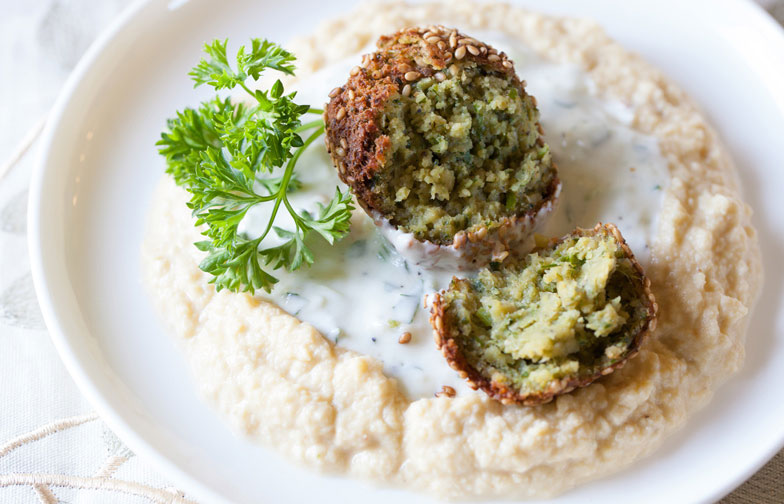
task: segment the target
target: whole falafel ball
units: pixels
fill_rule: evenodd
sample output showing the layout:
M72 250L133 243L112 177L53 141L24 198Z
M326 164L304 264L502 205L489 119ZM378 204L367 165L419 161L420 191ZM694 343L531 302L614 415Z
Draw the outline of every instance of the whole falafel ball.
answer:
M538 222L552 210L561 187L548 146L543 140L535 98L527 94L506 54L452 29L436 26L426 28L409 28L379 39L377 52L364 56L362 65L354 68L345 86L333 90L325 114L327 148L342 180L351 187L360 205L384 228L411 236L410 240L391 239L397 248L414 248L423 255L419 263L437 263L441 251L457 258L458 267L477 267L516 251Z
M450 365L474 388L479 388L500 402L533 405L549 402L556 396L587 385L620 367L637 354L645 338L656 326L657 304L650 288L650 282L617 228L611 224L599 224L594 228L577 230L522 257L512 259L497 267L482 268L472 280L454 277L448 288L436 295L431 310L431 317L436 343Z

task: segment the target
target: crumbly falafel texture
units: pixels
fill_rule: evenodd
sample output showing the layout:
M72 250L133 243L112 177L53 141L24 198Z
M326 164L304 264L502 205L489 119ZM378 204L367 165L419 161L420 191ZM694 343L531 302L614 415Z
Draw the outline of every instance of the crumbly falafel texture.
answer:
M441 328L437 341L451 365L466 375L470 382L492 396L505 402L536 404L549 401L556 395L590 384L599 377L610 372L636 353L646 332L655 327L656 304L648 280L615 226L599 225L591 230L578 230L555 243L525 256L483 269L472 280L455 278L442 296L437 296L433 317L443 319L435 329Z
M548 147L543 141L535 99L527 93L506 55L454 30L443 30L436 36L425 29L411 28L380 38L378 51L366 58L363 66L355 69L346 85L335 93L327 109L327 143L342 179L351 186L363 207L378 212L402 231L411 233L419 240L425 240L441 245L451 244L457 233L495 229L507 218L534 214L553 197L557 183L557 176Z

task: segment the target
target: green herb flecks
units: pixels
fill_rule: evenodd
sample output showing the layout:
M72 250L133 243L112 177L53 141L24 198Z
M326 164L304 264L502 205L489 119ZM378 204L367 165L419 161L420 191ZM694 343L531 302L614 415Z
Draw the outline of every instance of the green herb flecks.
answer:
M248 79L258 80L266 69L294 76L294 55L268 40L253 39L248 52L244 46L238 50L235 67L227 60L227 40L205 44L204 50L207 55L189 74L197 86L206 84L217 90L242 88L253 98L252 106L217 96L194 109L186 108L171 119L157 144L167 163L166 172L192 195L188 204L198 226L207 225L202 233L207 239L194 244L207 254L199 267L212 275L216 290L248 291L252 293L257 289L271 290L277 279L268 271L282 268L291 271L313 263L315 257L305 241L310 235L318 235L331 244L348 233L353 207L350 194L337 188L331 201L313 213L298 211L289 202L288 195L299 187L294 168L303 151L325 131L322 119L302 123L305 114L323 114L322 110L294 102L296 93L285 94L283 85L279 79L268 90L251 90L246 83ZM238 232L238 226L249 210L258 204L271 205L269 222L260 236L248 236ZM292 216L295 226L292 231L275 225L281 207ZM272 231L280 238L272 245L266 240Z

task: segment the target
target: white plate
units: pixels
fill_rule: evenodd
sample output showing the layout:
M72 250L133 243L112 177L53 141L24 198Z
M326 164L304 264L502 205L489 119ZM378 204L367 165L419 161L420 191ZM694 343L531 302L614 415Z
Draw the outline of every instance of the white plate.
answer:
M315 475L282 461L277 455L232 435L213 411L199 400L185 364L172 339L162 331L140 284L139 251L149 198L164 165L154 146L165 120L174 110L196 103L207 91L194 92L186 73L199 58L203 41L230 36L235 43L257 35L280 41L313 28L320 18L348 9L351 1L290 2L246 0L231 2L187 1L151 1L135 5L93 45L71 76L49 119L41 162L34 175L30 197L30 249L37 292L51 336L74 380L110 426L132 449L189 492L206 502L300 502L314 498L331 502L397 502L403 497L411 504L431 501L399 490L377 490L361 482ZM755 223L761 234L767 282L750 327L745 369L718 392L713 402L651 457L616 475L581 487L555 500L560 503L592 502L600 497L611 502L633 495L635 502L712 502L746 479L784 444L784 313L782 269L784 157L780 132L784 131L784 37L780 28L752 3L739 0L661 0L646 2L564 0L556 2L522 1L542 10L594 18L628 48L639 52L682 85L700 104L725 139L741 171L746 199L756 207Z

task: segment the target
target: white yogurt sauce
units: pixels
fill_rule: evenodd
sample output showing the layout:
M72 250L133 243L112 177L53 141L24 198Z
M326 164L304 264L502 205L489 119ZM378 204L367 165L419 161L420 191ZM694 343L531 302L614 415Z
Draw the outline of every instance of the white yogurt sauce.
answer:
M480 31L473 35L504 52L514 61L517 74L527 83L526 91L536 97L545 139L551 148L563 185L559 206L539 232L547 236L562 236L577 227L592 228L598 221L614 223L621 231L638 260L645 266L650 259L650 245L655 233L658 211L668 178L667 163L660 154L657 139L639 133L628 127L634 114L621 103L604 101L597 98L595 85L576 65L556 64L543 61L530 50L509 37L497 33Z
M431 397L445 385L453 387L460 394L473 393L443 359L433 342L428 310L422 306L425 295L446 287L453 274L449 270L429 271L416 266L399 255L363 211L354 212L350 234L332 247L318 237L309 244L316 258L314 266L294 272L275 271L279 280L271 294L259 294L313 326L338 345L382 360L386 374L397 378L410 398ZM656 140L632 131L628 125L629 112L619 103L606 103L595 96L593 83L576 67L540 61L517 42L497 34L474 34L505 52L514 60L518 74L528 83L527 91L537 97L543 127L564 185L560 204L541 232L548 236L562 236L578 226L591 228L599 221L616 223L645 266L667 173L666 161L660 156ZM314 143L302 156L295 171L304 186L290 197L293 206L314 211L316 202L328 202L337 186L342 186L321 142ZM350 68L358 62L359 56L324 69L299 83L298 102L320 106L332 88L345 83ZM251 210L239 229L254 236L262 232L268 220L268 209L263 206ZM284 228L294 226L285 211L281 211L276 225ZM397 341L405 331L412 334L411 342L402 345Z

